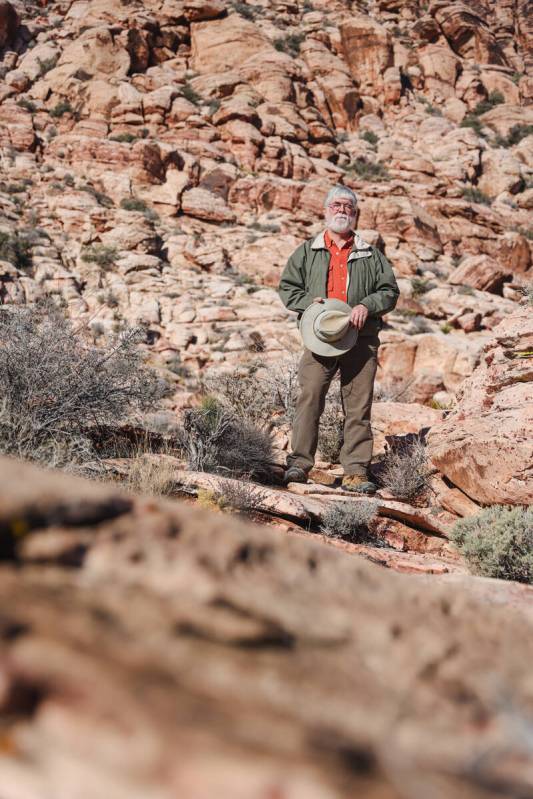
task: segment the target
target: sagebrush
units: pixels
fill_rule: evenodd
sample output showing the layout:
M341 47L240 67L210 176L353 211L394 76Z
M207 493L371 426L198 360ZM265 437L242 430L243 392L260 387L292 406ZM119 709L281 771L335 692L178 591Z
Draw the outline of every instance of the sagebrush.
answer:
M48 304L22 307L4 306L0 311L0 382L3 388L0 409L0 452L58 467L82 463L97 454L92 443L94 431L100 426L115 424L139 411L152 407L165 392L166 387L154 371L144 368L138 346L140 331L128 330L102 348L92 345L82 330L76 330L56 306Z
M268 481L271 477L273 461L273 441L269 431L256 427L243 417L230 410L212 397L205 397L200 407L186 410L183 415L182 444L187 454L189 468L194 470L223 474L229 477L245 477Z
M321 529L327 536L334 538L340 538L359 543L376 540L372 529L372 525L378 514L378 508L377 503L365 500L357 501L335 501L329 505L323 515Z
M407 501L412 501L426 494L429 488L429 479L434 471L429 462L426 444L423 438L419 436L411 436L402 441L397 442L393 448L388 448L381 464L379 479L382 486L391 492L394 496Z
M453 528L451 537L475 573L484 576L516 581L533 585L533 507L493 506L485 509L475 516L459 520Z

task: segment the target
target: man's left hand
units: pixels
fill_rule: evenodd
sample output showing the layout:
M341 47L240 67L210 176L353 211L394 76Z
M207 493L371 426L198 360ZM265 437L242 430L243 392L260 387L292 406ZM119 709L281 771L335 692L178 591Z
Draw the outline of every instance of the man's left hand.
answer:
M350 320L350 323L359 330L361 330L365 323L368 317L368 310L365 305L359 304L352 309Z

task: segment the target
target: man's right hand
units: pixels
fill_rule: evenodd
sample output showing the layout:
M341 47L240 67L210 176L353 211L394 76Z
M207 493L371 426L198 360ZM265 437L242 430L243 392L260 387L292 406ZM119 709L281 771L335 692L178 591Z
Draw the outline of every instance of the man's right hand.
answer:
M313 303L323 303L324 301L324 299L320 297L317 297L313 299Z

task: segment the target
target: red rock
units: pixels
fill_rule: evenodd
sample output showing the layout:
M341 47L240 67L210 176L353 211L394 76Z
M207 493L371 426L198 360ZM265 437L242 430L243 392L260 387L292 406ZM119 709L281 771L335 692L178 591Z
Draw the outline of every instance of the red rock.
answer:
M521 354L533 351L533 318L528 307L523 306L494 329L494 337L488 345L482 362L462 387L461 398L455 410L440 424L431 429L429 436L431 460L449 480L475 501L484 504L512 504L527 505L533 501L533 398L531 370L528 357Z

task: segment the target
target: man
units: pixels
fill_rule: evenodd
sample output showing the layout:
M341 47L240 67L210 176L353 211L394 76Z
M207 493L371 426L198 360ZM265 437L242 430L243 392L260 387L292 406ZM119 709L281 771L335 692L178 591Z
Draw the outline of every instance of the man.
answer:
M327 391L336 372L340 370L341 392L344 415L344 438L339 460L344 469L343 488L363 493L373 493L377 488L368 476L373 443L370 419L382 316L396 307L399 291L390 263L379 250L363 241L354 230L358 215L356 194L347 187L336 186L328 193L325 203L326 230L299 246L289 259L280 279L279 294L285 306L301 315L313 303L323 303L326 297L341 300L351 307L350 322L359 332L355 346L340 357L324 357L305 349L299 367L299 393L293 426L292 453L288 456L285 482L306 482L308 473L313 466L317 446L319 421L324 408Z

